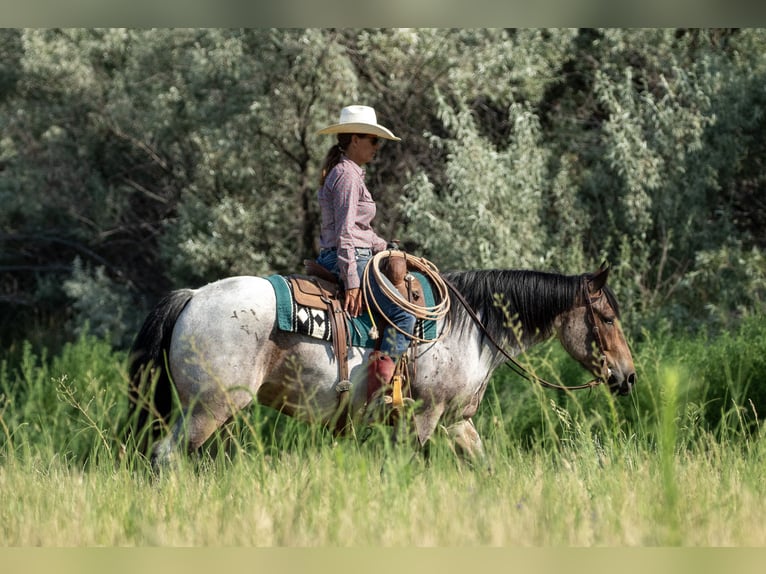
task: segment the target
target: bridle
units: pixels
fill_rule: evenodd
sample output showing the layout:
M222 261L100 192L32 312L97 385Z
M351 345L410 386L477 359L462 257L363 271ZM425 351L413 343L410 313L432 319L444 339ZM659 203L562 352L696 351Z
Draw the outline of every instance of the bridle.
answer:
M588 286L588 280L583 277L582 284L582 291L588 316L591 323L591 328L599 355L600 370L601 370L600 376L597 380L601 383L607 382L609 377L609 370L606 353L609 350L602 337L599 329L593 304L603 296L603 289L599 290L596 295L591 295Z
M608 382L608 368L606 354L607 348L604 343L596 321L596 316L593 304L603 296L603 290L599 291L597 295L591 296L588 286L588 278L583 275L580 289L585 303L586 311L599 354L600 367L601 371L600 376L585 384L569 386L552 383L530 373L493 338L463 295L450 281L444 279L445 283L465 309L469 315L476 323L481 331L498 351L508 360L507 365L518 375L527 380L538 384L543 387L566 392L574 390L591 389Z

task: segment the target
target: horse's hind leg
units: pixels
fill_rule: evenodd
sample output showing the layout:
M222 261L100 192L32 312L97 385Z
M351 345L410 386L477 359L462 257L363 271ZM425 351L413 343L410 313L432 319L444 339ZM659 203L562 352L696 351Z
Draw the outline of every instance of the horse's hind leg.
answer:
M156 470L172 467L176 462L179 451L193 452L197 449L221 426L222 422L207 409L198 405L186 416L179 417L172 426L168 434L154 445L151 457L152 467Z
M453 442L457 455L463 460L467 462L474 467L480 466L491 472L491 469L483 445L482 441L471 419L465 419L448 427L446 429Z
M151 457L151 462L152 468L156 471L171 468L177 461L179 446L183 439L183 428L184 424L182 419L178 419L165 437L155 443L152 448Z

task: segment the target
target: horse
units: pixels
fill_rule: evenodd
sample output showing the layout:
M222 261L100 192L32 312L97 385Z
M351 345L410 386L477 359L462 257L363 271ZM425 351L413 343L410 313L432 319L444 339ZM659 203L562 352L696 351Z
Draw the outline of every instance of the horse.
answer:
M131 420L137 421L134 431L154 422L155 435L150 455L153 466L169 465L184 448L192 453L239 411L256 401L311 423L331 425L338 414L338 366L332 343L278 328L275 290L265 277L240 276L221 279L197 289L179 289L168 294L150 312L135 339L130 356ZM437 326L440 336L433 341L412 343L416 376L408 381L413 404L408 433L416 449L424 449L439 424L446 429L456 452L469 461L485 460L485 450L473 421L494 370L520 354L555 335L567 353L616 395L629 395L636 381L634 363L620 323L619 305L607 281L610 267L603 265L595 272L571 276L548 271L500 269L459 271L439 274L450 287L452 304ZM366 401L368 348L348 346L349 393L348 410L355 424L363 424ZM165 423L180 404L180 414L170 426ZM149 387L153 391L143 400Z

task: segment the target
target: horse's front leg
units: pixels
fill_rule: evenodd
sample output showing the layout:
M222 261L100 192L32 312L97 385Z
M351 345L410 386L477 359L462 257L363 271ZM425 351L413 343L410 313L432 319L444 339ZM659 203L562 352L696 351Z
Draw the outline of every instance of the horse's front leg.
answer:
M491 472L491 468L484 449L482 441L471 419L469 418L449 426L446 429L453 442L456 454L463 460L467 462L473 467L481 467Z
M440 419L444 411L444 405L430 405L426 407L421 406L412 417L412 424L409 435L412 439L411 443L416 452L425 456L426 460L428 459L428 447L430 438L437 427Z
M391 438L392 447L397 449L404 445L411 449L412 455L410 462L415 462L421 455L428 463L428 441L436 428L443 411L444 406L430 406L426 408L420 407L413 413L409 413L405 410L400 413L400 418L394 422ZM380 474L385 474L389 462L385 459Z

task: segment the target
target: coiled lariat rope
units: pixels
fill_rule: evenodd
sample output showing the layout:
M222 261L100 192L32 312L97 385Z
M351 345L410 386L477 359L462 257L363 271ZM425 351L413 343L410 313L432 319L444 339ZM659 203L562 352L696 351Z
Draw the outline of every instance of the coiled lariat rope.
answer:
M417 319L438 321L448 313L450 306L450 298L447 285L441 276L436 266L425 258L408 255L403 251L395 250L386 250L375 254L365 268L362 279L365 303L373 326L370 334L372 338L377 338L377 328L373 316L371 302L379 314L386 318L388 322L395 330L416 342L434 342L433 339L426 340L403 330L387 317L374 297L370 297L371 281L371 273L385 295L399 307L411 314ZM436 304L432 306L423 306L411 303L403 297L398 290L391 288L388 281L383 280L383 273L380 268L381 262L389 257L404 257L408 270L413 269L423 274L434 287ZM448 330L444 329L435 340L441 339Z

